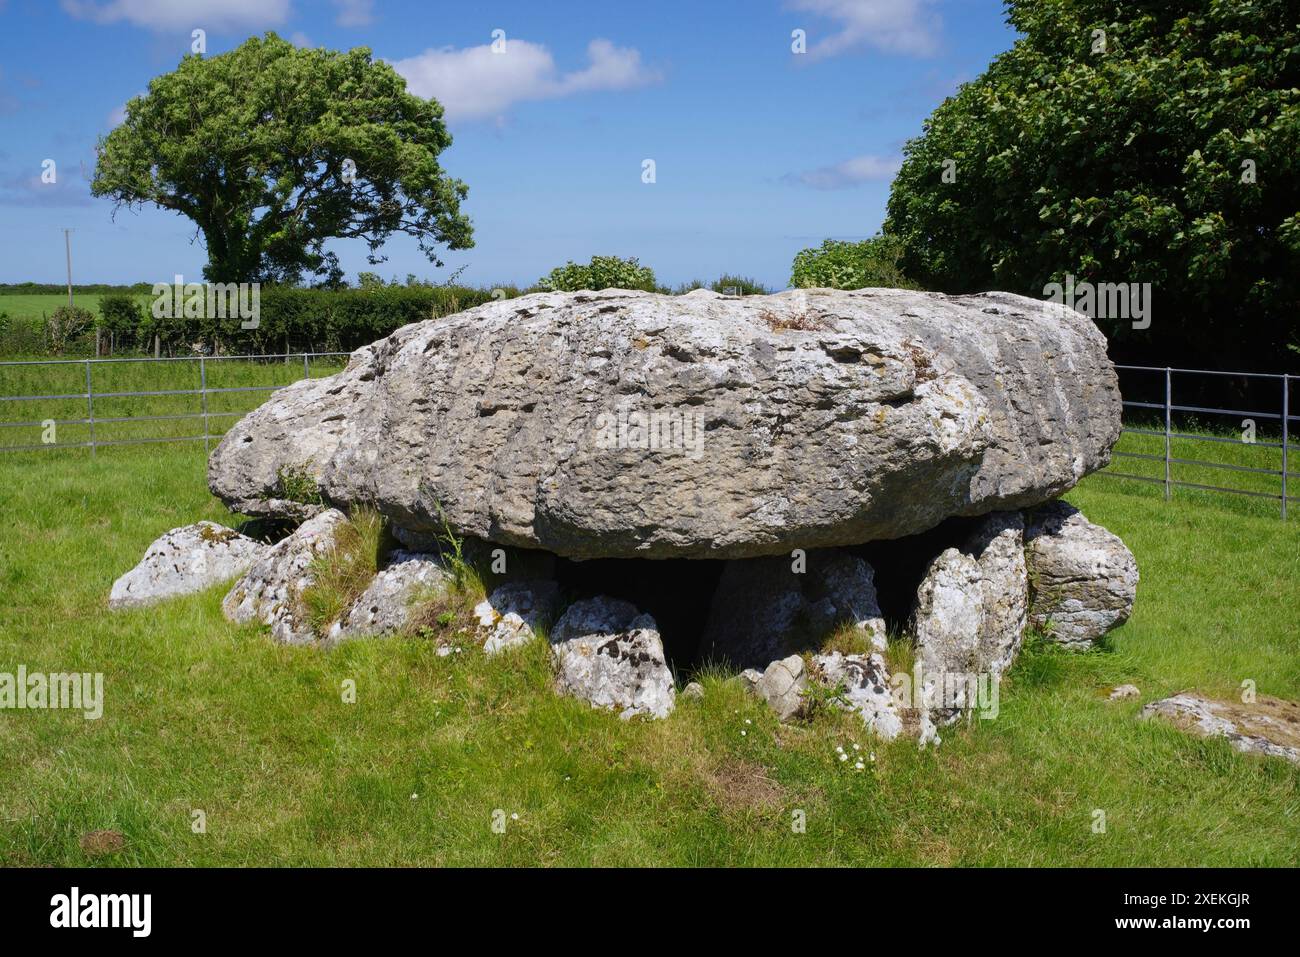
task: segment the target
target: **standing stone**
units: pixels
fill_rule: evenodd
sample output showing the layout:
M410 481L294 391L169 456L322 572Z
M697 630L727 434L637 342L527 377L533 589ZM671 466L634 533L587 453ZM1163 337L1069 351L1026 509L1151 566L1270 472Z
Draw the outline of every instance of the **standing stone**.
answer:
M334 546L338 532L349 519L338 509L326 509L307 521L288 537L264 551L222 601L222 610L228 619L237 623L257 621L270 626L273 640L288 644L302 644L315 641L317 637L301 613L301 596L314 580L311 565L316 558L325 555Z
M765 667L771 662L805 650L814 649L839 625L850 624L860 630L871 646L882 650L885 644L885 625L877 599L872 568L865 561L838 549L806 552L806 570L796 573L793 558L781 557L734 560L726 563L711 605L702 641L707 656L727 661L738 667Z
M827 688L840 691L843 700L836 703L859 714L865 727L884 740L893 741L903 730L903 721L893 697L888 674L883 657L877 653L869 655L845 655L838 652L813 657L813 672L819 682Z
M385 565L340 620L332 625L327 636L327 643L332 644L354 637L388 635L403 631L409 623L412 611L418 601L445 593L450 581L450 576L438 555L397 550L388 555Z
M285 467L306 471L334 505L372 504L399 529L441 532L445 518L454 533L576 558L748 558L918 534L951 516L1024 508L1057 496L1106 463L1120 432L1120 397L1105 338L1088 318L1065 307L1004 293L955 296L898 289L794 290L769 296L726 297L703 291L678 297L609 288L598 292L541 293L485 304L445 318L408 325L355 353L342 373L289 385L232 427L209 459L209 487L232 507L249 514L280 514L287 506L279 477Z
M771 662L754 686L754 690L768 705L781 721L785 722L802 715L805 710L804 692L808 684L803 659L796 654L781 660Z
M620 710L624 720L640 714L663 719L674 709L675 685L666 661L656 622L650 615L640 613L630 602L603 596L571 604L556 624L550 638L557 667L557 690L561 693L584 699L596 707Z
M552 621L559 604L559 586L554 580L511 582L498 587L483 601L477 604L474 609L485 652L490 656L510 648L521 646L532 640L538 631Z
M1030 513L1025 533L1027 558L1032 592L1030 622L1066 647L1080 649L1088 647L1102 635L1126 621L1132 612L1139 576L1135 557L1119 538L1106 529L1087 520L1079 510L1065 502L1055 501Z
M116 580L112 587L108 604L113 609L149 605L167 598L198 592L243 574L267 546L221 525L206 520L194 524L172 529L151 544L139 564Z
M954 719L959 712L977 705L970 694L979 675L995 683L1012 663L1020 647L1027 619L1028 581L1023 546L1023 518L1017 512L991 514L976 527L961 548L948 548L932 561L918 590L913 619L917 657L922 668L925 700L945 720Z

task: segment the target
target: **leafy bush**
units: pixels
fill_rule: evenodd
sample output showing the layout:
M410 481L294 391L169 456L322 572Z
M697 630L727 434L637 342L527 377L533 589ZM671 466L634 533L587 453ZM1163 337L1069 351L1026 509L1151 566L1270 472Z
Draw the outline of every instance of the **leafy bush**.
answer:
M1119 3L1114 0L1011 0L1007 18L1021 36L978 77L940 105L905 149L905 160L891 188L886 229L905 241L904 269L931 288L958 293L996 288L1042 299L1049 283L1150 283L1155 303L1151 328L1134 328L1124 315L1098 317L1118 362L1263 370L1287 362L1286 344L1300 344L1300 24L1294 0L1186 0L1180 3Z
M303 463L298 465L289 464L280 466L277 472L277 486L279 497L287 501L308 505L325 505L319 485L307 464Z
M104 295L100 298L98 328L111 336L111 341L115 347L124 348L131 346L139 336L144 318L144 311L136 297L128 294L114 293Z
M752 295L768 295L772 291L753 278L729 274L723 274L708 287L714 291L726 294L743 296Z
M657 287L653 270L646 266L642 266L636 258L625 259L615 256L593 256L589 264L583 265L569 261L563 266L557 267L539 281L539 286L545 290L567 292L616 288L656 291Z
M241 318L155 318L148 309L140 331L144 343L157 333L167 350L185 349L191 342L219 343L224 351L252 354L304 351L349 351L382 338L404 325L450 314L518 293L513 287L494 289L451 286L397 286L378 284L359 289L312 289L282 286L262 286L257 328L244 330Z
M872 238L856 243L826 239L819 248L804 249L797 254L793 263L791 284L798 288L824 287L838 289L857 289L869 287L902 288L914 289L919 287L902 272L899 263L903 251L901 242L894 236L879 234Z
M51 351L57 355L62 355L69 345L93 327L95 317L86 309L74 306L60 306L55 308L47 322L47 330Z

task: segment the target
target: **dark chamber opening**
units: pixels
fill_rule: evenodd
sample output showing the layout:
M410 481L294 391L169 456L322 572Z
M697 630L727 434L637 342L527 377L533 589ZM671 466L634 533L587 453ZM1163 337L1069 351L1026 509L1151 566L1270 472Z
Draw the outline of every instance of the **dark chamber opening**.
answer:
M896 539L876 541L848 548L850 552L864 559L874 570L878 602L891 635L906 630L915 604L917 590L931 561L947 548L964 541L978 520L965 518L949 518L928 531Z
M724 562L716 560L666 559L604 559L577 561L561 558L556 562L556 575L566 603L602 595L623 599L632 603L642 612L649 613L657 622L667 661L679 679L686 680L700 661L701 641L708 619L711 603L722 572Z

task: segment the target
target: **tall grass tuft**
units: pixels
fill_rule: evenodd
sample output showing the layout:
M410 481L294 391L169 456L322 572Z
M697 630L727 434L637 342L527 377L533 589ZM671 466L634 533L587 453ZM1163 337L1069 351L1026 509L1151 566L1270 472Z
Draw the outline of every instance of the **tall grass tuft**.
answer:
M314 559L310 567L312 582L300 597L303 614L317 635L324 636L331 625L340 619L371 583L378 570L381 558L390 545L385 520L373 507L355 507L347 521L337 532L333 545L323 554Z

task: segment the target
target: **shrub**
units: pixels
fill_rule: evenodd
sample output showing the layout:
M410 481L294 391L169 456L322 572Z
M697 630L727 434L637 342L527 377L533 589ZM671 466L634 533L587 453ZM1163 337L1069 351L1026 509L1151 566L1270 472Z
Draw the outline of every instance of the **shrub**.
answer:
M102 296L99 302L99 319L96 324L99 329L110 336L113 346L123 348L132 345L140 334L145 313L136 297L128 294L114 293Z
M277 486L280 499L306 505L325 505L319 485L306 463L299 465L282 465L277 471Z
M772 291L753 278L729 274L723 274L708 287L714 291L725 294L742 296L753 295L769 295Z
M868 287L902 288L915 289L920 287L905 276L899 265L903 250L901 242L894 236L879 234L871 238L857 243L826 239L819 248L804 249L797 254L793 263L791 284L798 288L823 287L838 289L858 289Z
M615 256L593 256L589 264L582 265L569 261L563 266L557 267L539 281L539 286L546 291L572 292L585 289L594 291L609 288L634 289L648 291L658 291L653 270L646 266L642 266L636 258L625 259Z
M55 308L47 323L47 330L51 351L57 355L62 355L68 346L87 332L94 324L94 317L87 309L74 306L60 306Z

